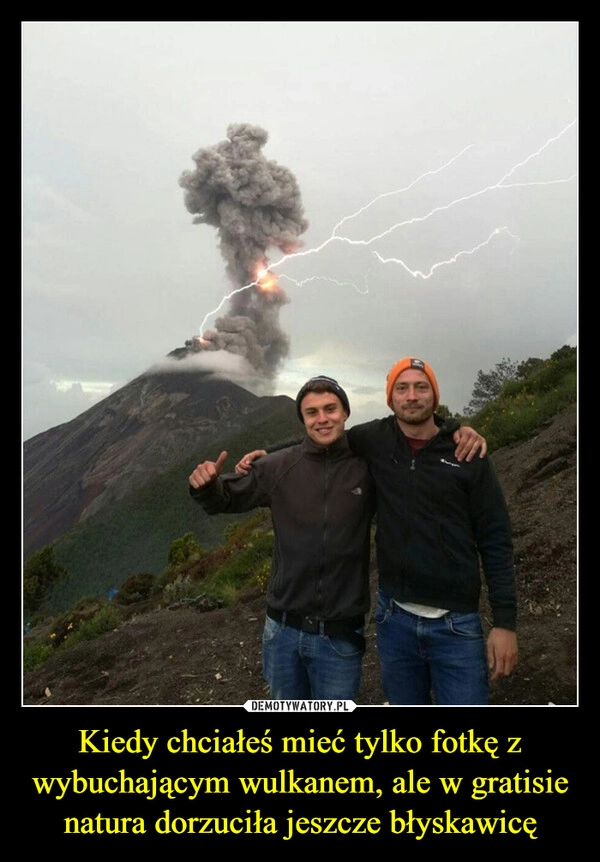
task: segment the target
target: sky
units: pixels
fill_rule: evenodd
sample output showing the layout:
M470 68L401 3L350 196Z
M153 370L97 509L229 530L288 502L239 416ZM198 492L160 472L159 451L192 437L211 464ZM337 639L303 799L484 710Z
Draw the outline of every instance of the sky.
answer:
M71 419L124 384L152 368L209 369L257 392L291 395L314 374L334 376L349 394L351 423L386 415L385 376L395 361L410 354L428 361L437 375L442 403L458 413L468 404L479 370L490 371L503 359L547 358L564 344L578 344L578 22L518 22L34 21L22 22L22 427L24 440ZM253 253L277 286L270 295L245 265ZM177 361L167 355L197 336L209 347ZM253 336L253 359L236 345L241 319ZM261 192L240 202L241 170L251 191Z

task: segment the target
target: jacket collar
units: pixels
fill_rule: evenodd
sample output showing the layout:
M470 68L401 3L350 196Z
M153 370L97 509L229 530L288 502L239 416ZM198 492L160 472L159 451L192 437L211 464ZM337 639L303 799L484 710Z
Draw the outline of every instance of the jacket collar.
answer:
M320 456L339 457L351 452L345 432L341 437L328 447L317 446L307 435L301 445L304 453L315 456Z
M398 463L398 447L405 452L409 452L409 442L397 423L395 415L389 417L393 438L390 457L394 463ZM442 418L438 414L434 414L434 420L439 432L428 440L425 446L427 447L433 443L433 441L451 436L459 426L458 421L450 417L446 419Z

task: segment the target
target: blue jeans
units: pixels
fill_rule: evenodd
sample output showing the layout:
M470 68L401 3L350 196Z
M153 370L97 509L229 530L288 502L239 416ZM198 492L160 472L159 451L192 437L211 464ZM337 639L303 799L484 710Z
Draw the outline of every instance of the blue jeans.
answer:
M485 705L488 701L488 673L484 638L479 614L449 612L437 620L421 617L405 611L384 594L380 593L375 616L377 623L377 645L386 700L392 705Z
M319 633L310 633L285 625L285 620L278 622L267 616L263 636L263 674L269 686L272 699L312 700L319 699L356 700L361 682L362 660L364 649L348 640ZM362 635L363 630L358 628L357 633Z

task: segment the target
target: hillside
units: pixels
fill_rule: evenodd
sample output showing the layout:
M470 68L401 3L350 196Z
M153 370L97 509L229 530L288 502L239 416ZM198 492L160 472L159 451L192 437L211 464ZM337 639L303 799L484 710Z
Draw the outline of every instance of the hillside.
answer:
M148 371L72 420L25 441L23 490L24 510L23 548L26 561L39 548L52 543L57 561L69 571L70 579L59 584L50 596L47 611L62 611L84 595L105 595L134 573L162 573L170 545L177 538L192 529L206 548L220 543L223 529L233 516L223 516L213 520L192 511L184 498L188 475L198 462L227 448L233 459L260 445L271 445L298 433L299 425L293 399L283 396L257 396L233 383L198 371Z
M151 477L162 473L188 457L193 460L213 442L248 428L274 410L284 408L297 425L293 401L285 397L259 397L230 381L197 371L156 371L151 369L96 404L74 419L25 441L23 449L24 469L24 551L26 557L39 548L55 540L73 526L114 505L145 485Z
M186 604L137 614L111 633L56 654L41 668L24 675L23 701L25 705L237 705L267 695L261 674L261 641L265 598L255 589L234 607L205 611ZM493 685L491 705L568 705L577 703L577 413L575 404L562 412L524 443L497 450L492 457L507 498L513 524L517 566L520 660L513 677ZM369 624L360 704L383 704L376 656L373 624ZM373 570L372 586L375 591L377 574Z

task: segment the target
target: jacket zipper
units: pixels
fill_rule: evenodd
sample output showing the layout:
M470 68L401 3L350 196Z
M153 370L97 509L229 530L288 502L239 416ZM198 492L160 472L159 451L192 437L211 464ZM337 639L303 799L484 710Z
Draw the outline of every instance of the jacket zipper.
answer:
M325 449L324 458L325 456L324 467L324 495L322 537L322 559L317 587L317 607L322 608L322 589L326 564L327 534L328 510L329 467L330 457L329 450Z

